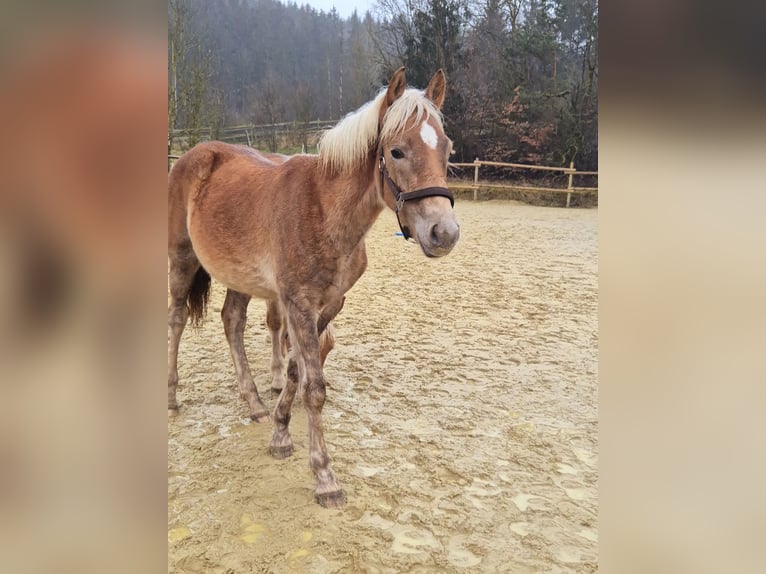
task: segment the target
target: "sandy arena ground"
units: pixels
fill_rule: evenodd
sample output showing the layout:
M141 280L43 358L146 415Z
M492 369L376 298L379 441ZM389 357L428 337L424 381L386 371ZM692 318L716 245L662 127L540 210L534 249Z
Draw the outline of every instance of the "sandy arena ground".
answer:
M208 319L198 332L186 329L179 354L181 414L168 421L168 572L244 573L331 572L399 573L500 572L516 573L597 571L597 210L533 207L506 201L458 201L455 207L462 227L460 241L451 255L435 261L424 257L417 246L402 241L393 214L385 211L367 237L369 269L349 294L336 323L337 343L324 371L331 386L324 409L325 435L334 470L349 499L344 510L324 510L313 501L314 480L308 466L305 410L296 398L291 426L296 453L284 461L268 455L271 425L250 423L245 404L239 400L232 364L219 316L224 290L215 282ZM269 390L270 349L263 302L251 302L246 344L258 389L270 409L276 403Z

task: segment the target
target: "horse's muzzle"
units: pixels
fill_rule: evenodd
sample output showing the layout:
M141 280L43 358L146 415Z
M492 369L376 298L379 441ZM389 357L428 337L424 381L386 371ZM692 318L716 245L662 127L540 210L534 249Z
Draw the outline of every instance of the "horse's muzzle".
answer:
M424 237L418 236L418 240L425 255L429 257L440 257L448 254L458 241L460 234L460 228L456 220L452 219L448 219L432 225Z

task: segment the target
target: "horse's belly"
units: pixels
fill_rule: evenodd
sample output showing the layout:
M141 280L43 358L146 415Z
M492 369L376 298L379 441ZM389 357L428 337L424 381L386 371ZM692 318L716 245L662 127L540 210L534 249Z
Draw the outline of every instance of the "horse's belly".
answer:
M270 255L258 257L251 253L238 253L228 252L215 248L206 249L204 245L195 244L193 236L192 241L196 255L202 265L214 279L229 288L254 297L269 300L277 297L276 277Z
M250 295L254 297L269 300L277 298L277 290L273 271L270 267L253 263L240 267L217 267L213 264L207 265L201 260L206 270L218 281L227 287L236 291Z
M214 195L215 189L210 189L205 201L207 209L201 210L196 202L191 202L187 218L187 227L195 254L203 266L214 279L231 289L262 299L274 299L277 295L276 276L272 256L269 250L268 234L253 234L252 229L260 227L256 221L242 217L242 213L253 213L248 209L240 207L239 211L226 208L227 203L231 204L230 197Z

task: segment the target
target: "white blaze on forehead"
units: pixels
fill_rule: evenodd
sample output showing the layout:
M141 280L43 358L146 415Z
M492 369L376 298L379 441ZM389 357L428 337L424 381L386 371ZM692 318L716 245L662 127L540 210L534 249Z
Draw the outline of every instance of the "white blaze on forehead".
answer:
M435 130L426 120L422 125L420 131L420 135L422 140L426 145L432 149L436 149L438 138Z

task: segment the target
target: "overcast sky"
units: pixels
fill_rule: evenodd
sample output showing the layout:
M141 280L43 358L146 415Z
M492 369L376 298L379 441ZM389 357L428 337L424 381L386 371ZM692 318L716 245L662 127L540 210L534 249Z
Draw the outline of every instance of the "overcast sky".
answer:
M351 15L355 8L360 18L362 18L367 10L371 10L376 0L295 0L299 6L307 4L317 9L327 12L331 11L334 6L341 17L346 18Z

